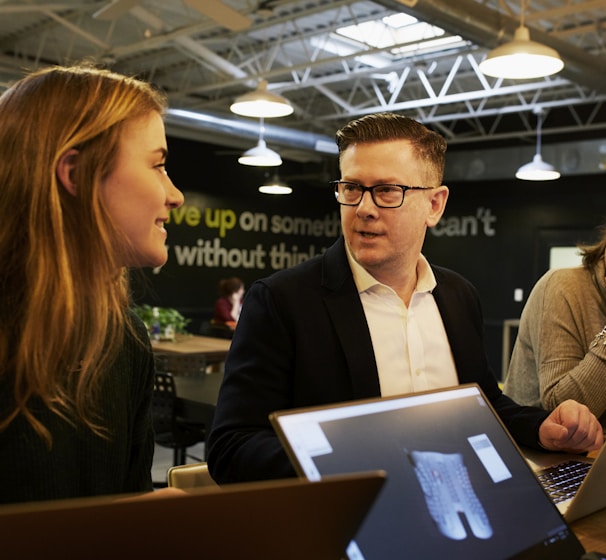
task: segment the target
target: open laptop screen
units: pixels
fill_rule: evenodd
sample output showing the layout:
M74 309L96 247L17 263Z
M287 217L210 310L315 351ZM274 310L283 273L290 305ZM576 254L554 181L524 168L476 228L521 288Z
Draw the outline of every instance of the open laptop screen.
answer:
M348 550L350 560L372 560L400 558L447 558L451 559L486 558L579 559L584 549L543 490L515 444L478 387L473 384L455 388L403 396L280 412L272 415L271 420L300 475L316 481L324 475L382 469L387 472L387 483Z

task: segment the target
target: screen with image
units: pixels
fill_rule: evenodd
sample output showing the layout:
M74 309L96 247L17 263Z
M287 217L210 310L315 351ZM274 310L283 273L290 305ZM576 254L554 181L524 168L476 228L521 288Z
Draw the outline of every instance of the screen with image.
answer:
M579 543L541 487L519 451L477 387L465 386L456 389L280 414L272 419L300 473L313 480L329 474L380 469L387 471L387 482L348 551L349 560L378 560L398 558L404 553L411 558L534 558L578 559L583 552Z

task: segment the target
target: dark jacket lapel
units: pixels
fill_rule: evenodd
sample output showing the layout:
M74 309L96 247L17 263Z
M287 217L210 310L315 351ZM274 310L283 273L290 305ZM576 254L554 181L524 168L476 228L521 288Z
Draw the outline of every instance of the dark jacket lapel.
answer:
M333 324L347 361L352 383L354 398L363 398L381 395L377 370L369 329L360 327L367 324L363 309L346 255L343 238L342 237L323 255L322 284L328 290L324 300L330 318Z

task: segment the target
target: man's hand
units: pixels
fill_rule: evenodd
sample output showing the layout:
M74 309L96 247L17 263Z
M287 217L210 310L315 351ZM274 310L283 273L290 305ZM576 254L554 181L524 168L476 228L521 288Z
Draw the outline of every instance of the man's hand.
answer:
M581 453L599 449L604 442L602 426L594 415L589 411L588 407L573 400L566 400L553 410L541 425L539 431L539 440L541 445L549 450L571 453Z

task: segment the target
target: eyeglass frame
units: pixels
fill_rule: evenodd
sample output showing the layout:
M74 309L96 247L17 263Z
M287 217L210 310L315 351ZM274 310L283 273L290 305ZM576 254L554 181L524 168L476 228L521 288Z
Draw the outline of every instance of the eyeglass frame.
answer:
M368 187L351 181L333 180L328 183L333 187L336 200L339 205L355 207L359 205L362 201L365 193L369 191L373 202L378 208L398 208L402 206L404 201L406 190L431 190L439 187L414 186L410 186L393 183L382 183L374 185ZM402 190L402 198L400 203L396 206L385 206L377 203L374 196L374 189L378 187L385 187L383 186L398 187ZM339 194L338 189L340 184L353 185L362 189L361 191L360 198L357 203L347 203L341 202L338 198Z

